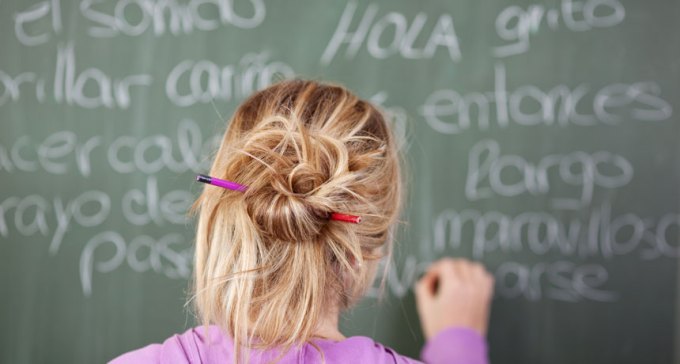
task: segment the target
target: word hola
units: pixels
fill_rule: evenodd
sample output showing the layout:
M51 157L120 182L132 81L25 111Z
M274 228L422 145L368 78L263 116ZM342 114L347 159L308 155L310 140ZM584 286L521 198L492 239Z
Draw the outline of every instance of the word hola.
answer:
M379 7L374 4L368 6L363 15L358 26L354 32L349 31L357 6L355 1L347 4L333 35L321 57L321 63L325 65L329 64L337 54L341 45L345 43L348 45L345 54L346 59L353 59L365 42L368 53L376 59L384 59L398 54L400 56L407 59L429 59L433 58L437 50L441 47L448 51L449 57L454 61L459 61L462 57L461 52L452 17L448 14L440 14L426 42L419 48L415 45L428 20L428 15L423 12L417 14L410 24L407 18L402 14L395 12L389 12L374 22ZM386 43L384 38L386 34L390 34Z

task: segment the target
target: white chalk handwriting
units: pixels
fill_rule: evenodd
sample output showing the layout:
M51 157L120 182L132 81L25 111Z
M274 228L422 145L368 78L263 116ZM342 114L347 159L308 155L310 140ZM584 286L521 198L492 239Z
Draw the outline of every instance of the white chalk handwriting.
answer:
M227 25L243 29L254 29L263 23L266 13L266 7L263 0L191 0L184 2L169 0L122 0L111 2L96 0L81 0L78 6L78 13L86 22L88 35L95 38L108 38L122 35L132 37L151 33L155 36L189 34L195 31L210 31ZM18 41L25 46L36 46L45 44L63 32L61 0L48 0L39 2L14 14L14 32Z
M625 157L606 151L600 151L592 153L576 151L565 154L553 154L541 157L538 162L531 162L521 156L508 154L502 155L499 144L496 140L487 139L477 142L470 150L468 156L468 166L465 187L465 195L468 200L473 201L496 196L513 197L525 194L533 196L549 196L552 207L558 209L580 209L587 206L591 203L596 188L614 189L627 185L633 178L633 166ZM556 183L580 189L575 197L558 197L551 186Z
M591 86L584 84L573 87L558 85L548 90L531 85L522 85L509 91L506 82L506 69L504 64L497 63L494 70L494 90L489 92L470 92L462 94L452 89L437 89L428 96L421 110L421 114L432 129L443 134L459 134L469 130L487 130L493 127L506 128L510 127L571 126L617 125L631 121L654 122L669 120L672 115L672 105L661 96L660 86L654 81L643 81L631 83L615 83L593 90Z
M155 174L162 170L168 170L176 173L205 171L209 166L208 156L219 144L222 135L216 134L204 139L198 124L194 120L184 119L177 124L176 133L173 137L163 134L144 136L121 135L106 144L99 135L84 138L69 130L58 131L37 142L27 135L19 136L9 145L0 144L0 172L44 172L56 175L72 174L76 173L84 177L90 176L95 168L91 160L96 157L107 160L107 165L99 165L99 173L105 173L110 170L122 174L138 173Z
M345 59L353 59L365 43L368 54L377 59L384 59L394 56L398 56L408 59L432 59L440 48L455 62L461 60L462 56L452 16L448 14L439 14L432 27L428 22L428 15L423 12L419 13L411 20L399 12L390 12L376 19L379 9L376 4L372 4L367 7L355 31L350 30L357 7L357 2L350 2L346 7L332 36L321 57L320 62L325 65L330 64L339 51L342 44L347 44ZM424 42L417 41L424 29L428 29L425 34L429 34Z
M525 8L515 5L509 6L501 11L496 18L495 25L497 35L509 44L498 46L493 49L493 55L497 57L504 57L524 53L529 50L531 37L534 36L546 27L553 31L564 28L574 32L584 32L599 28L606 28L618 25L625 19L625 8L619 0L588 0L584 1L560 0L558 8L551 8L543 4L532 4Z
M633 213L628 213L612 216L612 208L608 202L590 209L585 216L577 215L571 218L543 211L527 211L514 215L493 211L479 211L470 209L460 211L449 209L442 211L433 222L433 241L423 243L429 245L433 253L441 253L448 249L458 249L469 243L474 259L481 259L490 254L497 253L507 254L514 253L529 252L536 256L544 256L551 253L566 257L597 257L609 259L619 256L636 254L643 260L657 259L661 257L680 258L680 246L675 232L680 228L680 213L667 213L657 218L643 216Z
M295 77L295 73L291 67L283 62L270 61L267 51L254 54L247 54L242 57L238 65L226 65L222 66L210 61L204 60L197 61L187 60L181 62L172 68L168 75L165 85L165 91L168 98L174 105L181 107L191 106L198 103L209 103L215 101L230 101L234 99L241 99L279 80Z

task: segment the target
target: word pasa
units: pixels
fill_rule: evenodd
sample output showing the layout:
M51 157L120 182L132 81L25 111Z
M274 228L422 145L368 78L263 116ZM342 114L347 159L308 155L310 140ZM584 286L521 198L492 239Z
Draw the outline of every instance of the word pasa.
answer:
M79 259L79 272L82 291L85 296L92 296L97 281L93 278L95 273L111 273L126 266L139 273L150 271L163 275L171 279L187 279L191 272L193 264L193 249L186 239L181 234L173 233L157 238L146 235L137 236L131 239L127 239L120 233L116 231L105 231L94 236L85 243Z

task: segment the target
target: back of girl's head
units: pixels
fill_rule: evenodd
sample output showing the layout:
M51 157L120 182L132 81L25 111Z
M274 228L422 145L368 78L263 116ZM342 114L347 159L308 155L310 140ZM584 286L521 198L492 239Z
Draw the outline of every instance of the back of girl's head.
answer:
M399 213L402 189L398 152L392 135L381 112L368 102L360 99L342 87L310 81L295 80L280 82L252 95L235 111L210 170L212 176L237 182L248 187L244 193L207 185L193 207L199 216L197 233L194 288L197 311L204 323L217 324L234 338L237 359L241 359L241 345L258 348L288 348L308 341L329 308L346 309L360 297L371 283L373 262L389 249L393 229ZM356 224L328 219L331 211L362 216L362 223Z

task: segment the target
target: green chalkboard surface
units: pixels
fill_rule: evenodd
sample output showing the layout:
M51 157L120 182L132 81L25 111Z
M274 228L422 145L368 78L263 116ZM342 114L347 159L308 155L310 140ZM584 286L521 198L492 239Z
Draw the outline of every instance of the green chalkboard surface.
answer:
M488 338L492 363L678 363L678 260L680 253L680 142L680 2L659 0L443 1L95 0L1 0L0 13L0 363L102 363L123 352L160 340L195 324L190 309L185 306L191 272L194 222L184 216L201 187L193 183L195 174L207 172L211 154L234 108L254 91L280 79L301 77L338 82L386 109L408 161L409 197L381 300L377 282L361 305L340 320L346 335L368 335L406 355L417 357L423 343L411 286L428 263L444 255L462 256L483 262L497 279Z

